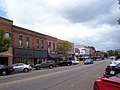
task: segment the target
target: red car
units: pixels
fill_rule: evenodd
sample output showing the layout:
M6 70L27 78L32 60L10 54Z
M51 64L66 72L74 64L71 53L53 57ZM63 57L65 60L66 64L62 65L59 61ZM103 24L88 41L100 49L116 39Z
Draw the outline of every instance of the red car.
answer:
M118 75L111 77L107 78L109 77L102 77L96 80L94 84L94 90L120 90L120 72Z

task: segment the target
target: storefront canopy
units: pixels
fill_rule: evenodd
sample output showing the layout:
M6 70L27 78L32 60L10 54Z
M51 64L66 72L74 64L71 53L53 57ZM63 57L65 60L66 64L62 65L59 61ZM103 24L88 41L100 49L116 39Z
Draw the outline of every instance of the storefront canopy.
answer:
M0 57L12 57L14 56L10 53L2 52L1 54L0 52Z
M48 56L50 58L59 58L60 56L58 54L54 53L49 53Z

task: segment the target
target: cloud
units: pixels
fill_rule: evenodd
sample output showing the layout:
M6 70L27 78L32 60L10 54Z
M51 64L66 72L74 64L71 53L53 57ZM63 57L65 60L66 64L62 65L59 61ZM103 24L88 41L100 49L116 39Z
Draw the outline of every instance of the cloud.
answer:
M8 18L14 21L14 24L19 26L33 30L38 32L56 37L60 39L69 40L75 43L75 44L79 44L92 45L101 50L116 49L120 49L120 43L119 39L120 37L118 33L120 33L120 28L117 24L117 18L118 20L120 14L118 2L114 0L107 0L103 1L99 0L53 0L10 0L12 1L6 0L1 0L0 3L0 10L3 10Z

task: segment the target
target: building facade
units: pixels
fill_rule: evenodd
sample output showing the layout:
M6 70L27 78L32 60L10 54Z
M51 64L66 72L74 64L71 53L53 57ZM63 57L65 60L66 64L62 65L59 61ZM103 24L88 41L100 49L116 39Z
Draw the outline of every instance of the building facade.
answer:
M82 45L79 45L75 46L75 55L77 60L83 60L87 58L91 58L95 56L96 54L95 48L93 47Z
M0 17L0 27L4 28L5 30L5 34L11 38L11 41L10 46L8 51L0 53L0 64L4 64L11 65L11 64L20 62L23 63L34 65L48 59L48 53L51 54L57 54L57 44L58 40L57 38L42 34L31 30L20 27L13 25L13 21ZM51 57L53 57L52 55Z

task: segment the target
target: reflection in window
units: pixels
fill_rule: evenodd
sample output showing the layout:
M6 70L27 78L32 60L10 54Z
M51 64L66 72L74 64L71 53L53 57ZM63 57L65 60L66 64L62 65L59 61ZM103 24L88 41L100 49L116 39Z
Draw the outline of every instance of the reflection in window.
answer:
M19 38L19 47L22 47L22 35L20 35Z
M53 50L55 50L55 43L53 43Z
M37 39L36 42L36 47L39 48L39 39Z
M44 40L41 40L41 49L44 49Z
M27 35L26 40L26 47L29 48L29 37Z
M9 32L5 32L5 36L9 38L10 38L10 33Z

